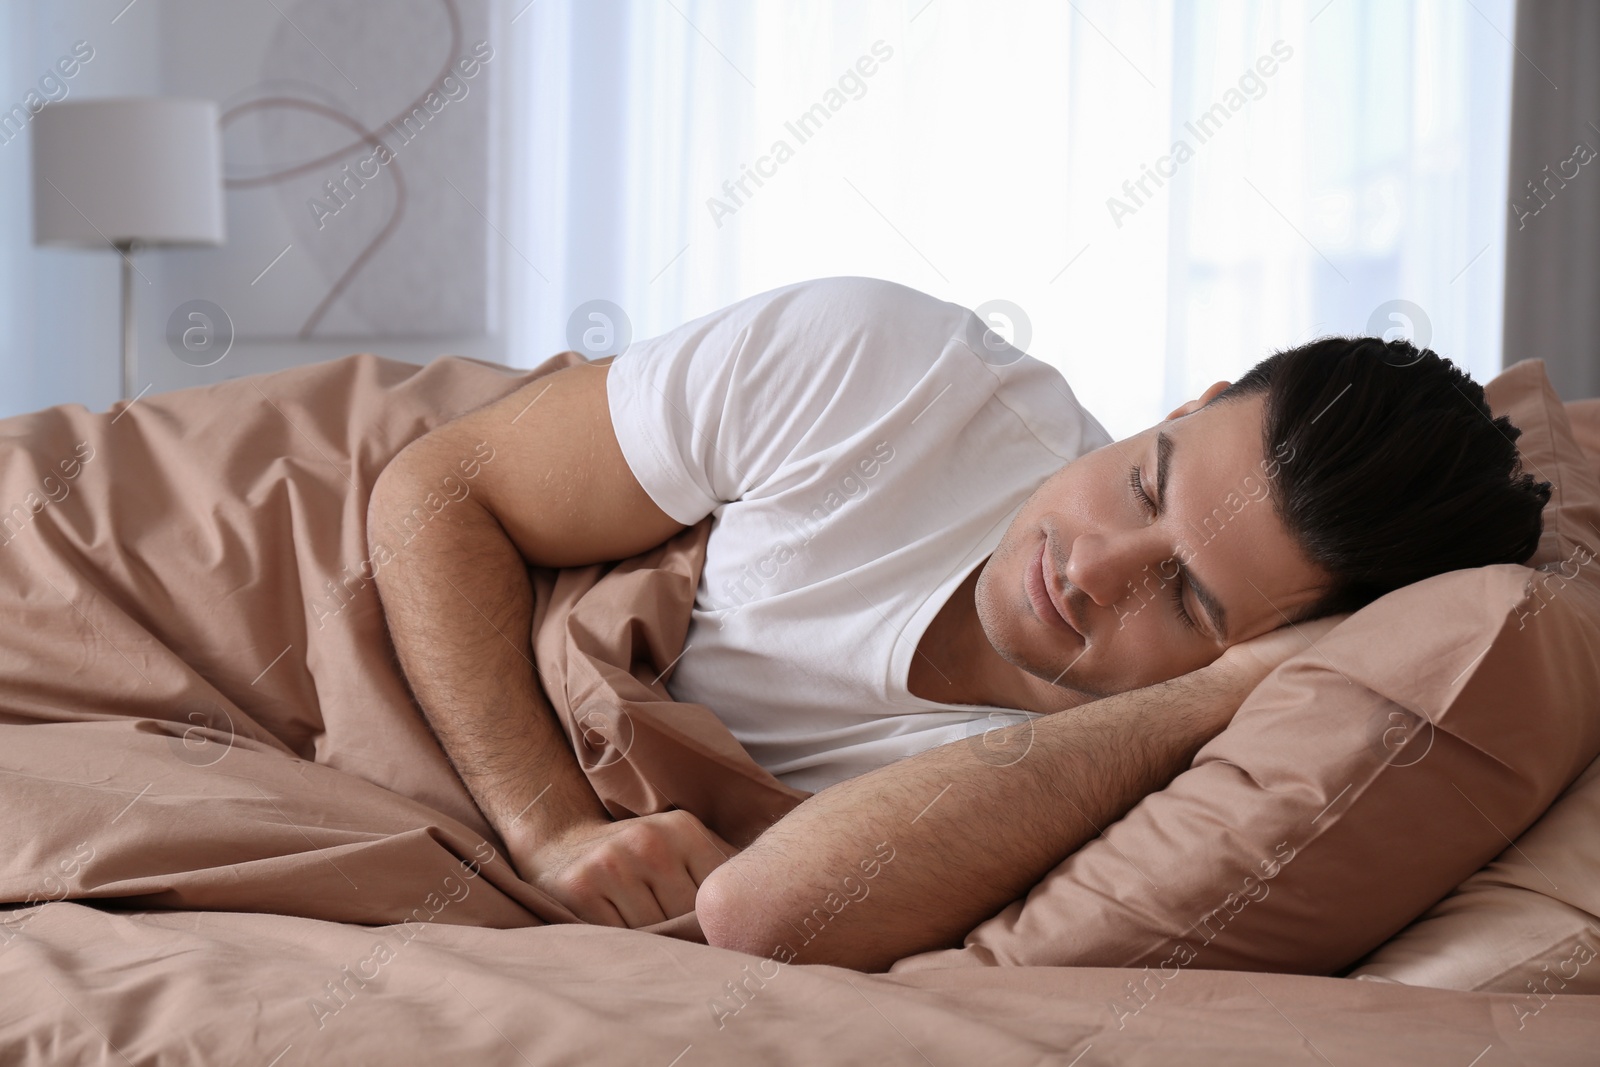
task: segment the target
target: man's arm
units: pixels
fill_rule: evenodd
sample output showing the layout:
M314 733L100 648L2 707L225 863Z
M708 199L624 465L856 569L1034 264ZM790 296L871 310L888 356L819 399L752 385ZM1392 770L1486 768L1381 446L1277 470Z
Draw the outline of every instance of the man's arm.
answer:
M684 528L655 505L626 464L609 418L605 364L586 364L557 371L425 435L400 452L377 479L369 506L368 535L380 596L400 665L430 726L524 879L550 893L588 922L633 926L657 922L692 909L696 887L732 850L687 812L675 811L613 823L590 786L537 678L531 647L532 588L524 565L573 566L625 558L661 543Z
M1186 768L1201 745L1223 729L1254 686L1280 661L1303 649L1334 621L1279 631L1229 650L1221 659L1195 673L1004 728L1025 755L1006 766L994 766L974 744L948 743L833 785L808 798L701 885L696 914L709 943L787 962L827 963L876 972L915 952L958 945L966 932L1025 893L1060 861Z

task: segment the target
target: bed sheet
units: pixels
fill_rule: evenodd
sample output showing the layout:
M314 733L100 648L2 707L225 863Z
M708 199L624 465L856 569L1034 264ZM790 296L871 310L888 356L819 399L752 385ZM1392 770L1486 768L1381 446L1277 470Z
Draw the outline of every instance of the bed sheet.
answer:
M647 1065L674 1067L731 1064L1105 1065L1402 1064L1424 1067L1592 1064L1600 1041L1600 1009L1591 998L1472 994L1330 978L1186 970L1168 978L1101 968L955 968L900 975L868 975L826 965L790 965L638 931L575 924L496 930L427 921L373 928L278 915L175 911L108 911L63 901L18 910L8 917L0 952L0 1061L18 1067L70 1063L294 1065L304 1064Z

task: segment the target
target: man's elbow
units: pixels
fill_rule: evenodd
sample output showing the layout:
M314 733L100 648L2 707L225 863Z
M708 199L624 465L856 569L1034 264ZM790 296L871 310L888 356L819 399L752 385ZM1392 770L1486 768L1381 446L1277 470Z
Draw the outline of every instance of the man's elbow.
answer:
M826 964L861 969L871 962L852 953L852 938L818 937L831 916L820 907L800 917L800 922L784 920L793 911L772 880L764 880L747 864L735 870L736 858L721 865L698 887L695 914L707 944L785 963Z
M375 478L367 503L366 524L367 545L377 562L390 555L397 543L406 543L426 530L444 524L458 524L467 512L484 506L476 495L454 495L449 488L452 484L451 468L438 457L438 450L426 435L398 452Z
M367 502L367 536L369 548L393 531L389 529L406 507L403 503L415 495L414 478L410 467L414 460L407 449L403 449L387 463L374 480Z
M730 860L717 868L698 887L695 903L696 917L709 945L759 955L759 949L753 947L759 939L760 931L754 928L753 917L744 902L739 886L745 877L744 872L734 870L734 861Z
M793 932L785 937L772 915L783 907L777 895L748 865L737 866L737 857L719 866L698 888L695 907L697 919L709 945L738 951L755 956L769 956L783 962L794 962L797 958Z

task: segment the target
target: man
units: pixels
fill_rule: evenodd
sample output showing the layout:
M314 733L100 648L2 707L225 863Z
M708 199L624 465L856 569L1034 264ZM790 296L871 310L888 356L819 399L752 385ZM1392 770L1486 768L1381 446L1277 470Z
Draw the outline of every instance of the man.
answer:
M776 289L685 325L612 359L566 369L424 435L397 456L375 485L368 526L377 537L481 440L506 453L463 506L450 509L378 583L398 656L424 713L521 874L591 922L638 927L694 910L709 942L762 954L885 842L871 893L837 915L799 959L879 969L912 952L947 944L1020 895L1066 855L1181 771L1265 675L1351 610L1393 588L1451 568L1526 560L1537 545L1548 488L1520 472L1510 422L1491 418L1478 387L1446 361L1401 342L1332 338L1268 358L1233 386L1221 381L1142 434L1112 442L1053 369L996 341L972 313L893 283L831 278ZM711 514L717 515L673 696L710 706L763 767L813 795L739 854L684 811L613 822L588 786L528 666L531 596L523 562L560 567L628 557ZM989 726L998 708L1018 721L971 744L946 744ZM989 738L1020 749L1016 758L987 759Z

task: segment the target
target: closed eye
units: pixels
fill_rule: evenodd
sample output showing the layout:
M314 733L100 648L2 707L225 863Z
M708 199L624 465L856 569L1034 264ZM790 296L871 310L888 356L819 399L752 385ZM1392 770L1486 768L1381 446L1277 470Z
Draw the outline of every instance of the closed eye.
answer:
M1130 489L1148 513L1154 514L1156 507L1154 502L1143 488L1141 473L1137 465L1130 468L1129 479Z
M1179 622L1188 629L1198 631L1198 627L1183 602L1183 590L1181 577L1171 583L1173 587L1172 602L1174 613ZM1154 501L1143 488L1141 473L1138 465L1130 467L1129 478L1130 490L1148 514L1154 515L1157 509Z

